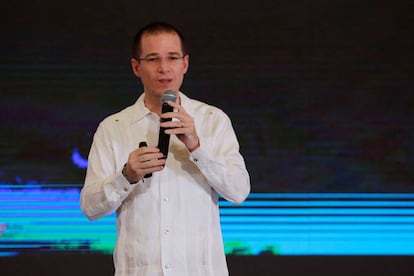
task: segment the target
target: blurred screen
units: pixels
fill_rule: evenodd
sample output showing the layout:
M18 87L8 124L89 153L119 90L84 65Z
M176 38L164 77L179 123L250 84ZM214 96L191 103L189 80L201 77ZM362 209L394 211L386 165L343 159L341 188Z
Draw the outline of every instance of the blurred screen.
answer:
M191 2L182 5L168 4L160 8L149 4L121 2L107 6L97 1L72 1L63 8L59 2L26 2L21 10L21 3L0 4L6 13L1 20L2 42L0 46L0 256L72 251L111 254L115 241L115 219L114 214L90 223L79 210L79 193L83 184L92 137L100 120L134 103L143 88L131 71L130 64L132 38L141 26L155 20L169 21L183 32L189 44L190 66L182 90L186 95L222 108L231 117L251 177L252 193L243 205L237 206L220 199L222 228L226 254L255 255L359 255L414 255L414 249L414 152L413 41L410 35L413 28L408 19L410 9L400 4L382 5L368 1L330 1L294 2L266 1L258 8L241 3Z

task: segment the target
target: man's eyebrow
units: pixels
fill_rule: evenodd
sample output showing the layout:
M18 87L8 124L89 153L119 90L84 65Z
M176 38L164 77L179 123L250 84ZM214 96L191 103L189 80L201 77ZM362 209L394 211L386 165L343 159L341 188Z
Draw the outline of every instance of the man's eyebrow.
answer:
M154 57L155 55L155 57L162 56L160 54L156 53L150 53L146 55L145 54L144 58L150 57ZM168 55L179 55L180 57L181 53L182 52L177 52L173 51L172 52L168 52Z
M172 55L181 55L181 52L170 52L167 54Z
M150 53L144 56L144 58L146 58L152 56L160 56L156 53Z

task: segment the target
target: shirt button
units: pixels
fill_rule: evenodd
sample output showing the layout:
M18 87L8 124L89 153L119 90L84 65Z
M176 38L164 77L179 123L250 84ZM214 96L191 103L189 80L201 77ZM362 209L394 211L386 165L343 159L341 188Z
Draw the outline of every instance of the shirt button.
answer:
M193 158L194 163L195 162L198 162L198 159L197 158Z
M165 269L169 269L170 267L171 266L167 264L165 265L164 266Z
M167 202L169 200L168 197L164 197L163 200L165 202Z
M126 192L128 192L128 188L126 188L122 189Z
M164 234L168 234L169 232L169 230L167 228L165 231L164 229Z

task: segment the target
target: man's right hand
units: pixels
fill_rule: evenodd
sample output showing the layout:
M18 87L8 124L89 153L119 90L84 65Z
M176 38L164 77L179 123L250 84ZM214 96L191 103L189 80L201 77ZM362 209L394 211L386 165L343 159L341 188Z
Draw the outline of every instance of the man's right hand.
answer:
M166 160L163 159L163 155L157 147L140 147L129 154L128 161L126 167L126 173L128 177L130 182L135 181L141 180L145 175L154 172L160 171L164 168Z

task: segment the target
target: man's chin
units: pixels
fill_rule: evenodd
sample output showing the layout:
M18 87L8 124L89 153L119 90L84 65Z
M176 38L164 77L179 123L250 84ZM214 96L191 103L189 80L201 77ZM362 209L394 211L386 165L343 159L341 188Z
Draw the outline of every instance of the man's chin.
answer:
M155 89L151 90L150 94L154 95L152 96L157 96L161 97L164 92L170 90L176 92L180 90L176 88L171 86L161 86L163 87L158 87Z
M166 88L162 88L160 91L160 95L161 95L166 91L170 90L171 91L177 92L178 90L176 88L168 87L164 87Z

